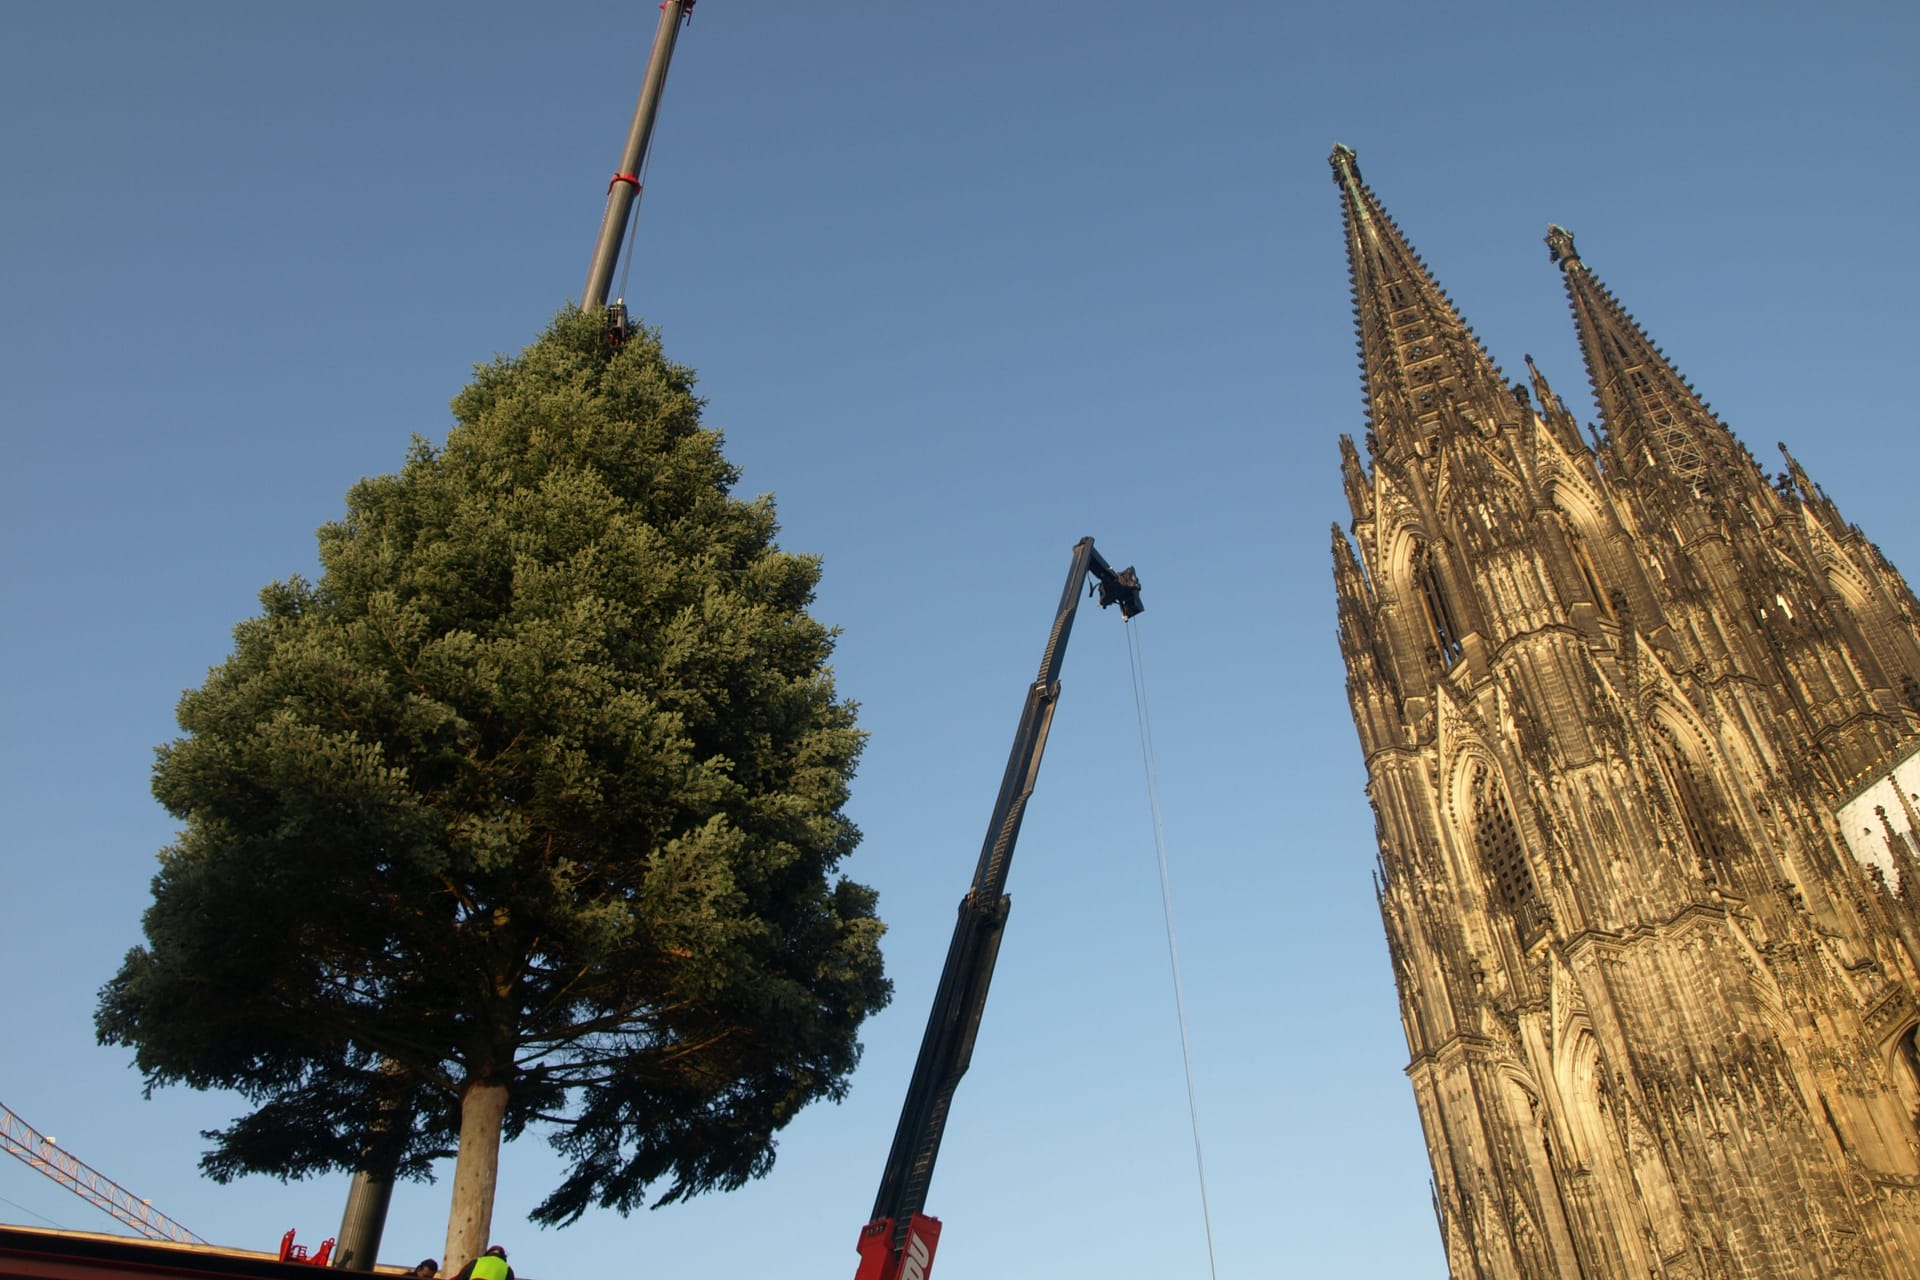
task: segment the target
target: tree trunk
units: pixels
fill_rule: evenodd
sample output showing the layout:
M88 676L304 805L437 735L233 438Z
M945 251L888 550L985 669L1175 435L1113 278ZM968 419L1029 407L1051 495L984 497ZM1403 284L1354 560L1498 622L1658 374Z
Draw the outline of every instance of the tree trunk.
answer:
M442 1273L453 1274L488 1247L503 1119L508 1097L507 1085L470 1081L462 1093L460 1134Z

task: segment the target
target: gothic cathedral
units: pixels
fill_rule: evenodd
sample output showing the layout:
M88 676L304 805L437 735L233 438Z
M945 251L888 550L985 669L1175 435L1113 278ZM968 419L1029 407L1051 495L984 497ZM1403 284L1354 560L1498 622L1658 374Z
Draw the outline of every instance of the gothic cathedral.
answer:
M1920 602L1898 572L1792 459L1770 479L1591 271L1564 229L1549 231L1603 422L1591 443L1528 358L1529 383L1509 386L1340 146L1335 152L1368 402L1366 457L1343 437L1342 470L1353 526L1332 536L1340 641L1379 839L1377 881L1445 1249L1453 1278L1920 1278L1920 818Z

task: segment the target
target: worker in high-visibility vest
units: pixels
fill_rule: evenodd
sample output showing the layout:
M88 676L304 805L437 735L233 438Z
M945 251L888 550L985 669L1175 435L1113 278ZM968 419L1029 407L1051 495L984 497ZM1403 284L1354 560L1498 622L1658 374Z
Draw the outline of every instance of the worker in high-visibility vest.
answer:
M484 1254L470 1262L457 1274L455 1280L515 1280L514 1271L507 1263L506 1249L498 1245L491 1245Z

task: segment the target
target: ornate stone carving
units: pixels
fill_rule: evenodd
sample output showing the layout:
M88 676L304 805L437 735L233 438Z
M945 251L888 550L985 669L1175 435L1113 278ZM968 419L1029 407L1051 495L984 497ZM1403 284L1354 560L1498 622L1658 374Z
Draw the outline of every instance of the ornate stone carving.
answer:
M1356 549L1379 593L1367 618L1342 599L1342 648L1351 674L1406 693L1407 744L1368 757L1379 808L1379 855L1393 968L1404 1007L1443 1006L1437 1020L1405 1017L1419 1104L1432 1147L1443 1241L1456 1276L1508 1280L1565 1275L1563 1253L1673 1280L1920 1280L1920 1047L1920 891L1850 856L1834 820L1835 796L1920 726L1920 599L1789 456L1790 502L1593 273L1563 227L1548 232L1603 418L1591 448L1528 361L1544 418L1502 377L1360 176L1352 150L1331 157L1347 220L1370 409L1366 464L1343 452L1343 476L1372 478ZM1447 792L1473 760L1495 762L1512 820L1478 829ZM1404 583L1409 544L1447 570ZM1567 551L1572 504L1586 536L1580 565ZM1904 816L1888 810L1876 835L1890 843Z

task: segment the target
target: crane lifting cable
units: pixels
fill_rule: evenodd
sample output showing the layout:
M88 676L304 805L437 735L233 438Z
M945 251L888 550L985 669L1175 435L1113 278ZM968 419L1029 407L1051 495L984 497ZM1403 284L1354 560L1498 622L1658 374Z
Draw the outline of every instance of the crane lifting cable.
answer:
M1154 752L1139 628L1128 627L1129 650L1136 713L1162 899L1163 912L1182 1053L1203 1225L1206 1241L1210 1276L1218 1278L1202 1149L1189 1029L1181 974L1164 825L1157 780L1157 760Z
M646 179L651 159L650 151L642 162L626 229L626 246L621 257L619 288L609 309L615 312L616 324L624 324L626 316L625 299L634 258L638 221L644 197Z
M20 1117L0 1103L0 1148L83 1198L148 1239L203 1245L206 1241L109 1178L56 1146L55 1139L41 1134Z

